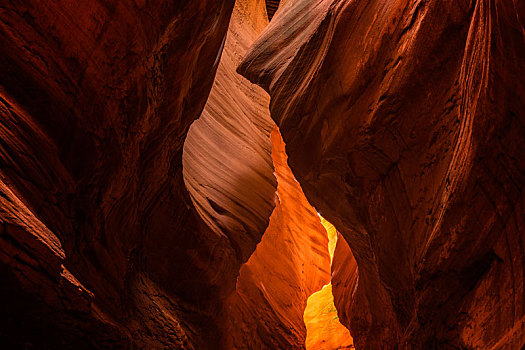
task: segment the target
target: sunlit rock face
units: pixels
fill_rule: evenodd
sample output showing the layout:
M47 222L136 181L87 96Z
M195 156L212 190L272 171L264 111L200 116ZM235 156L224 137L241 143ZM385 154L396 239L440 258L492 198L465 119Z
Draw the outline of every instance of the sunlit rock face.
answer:
M304 319L307 330L307 335L305 344L306 350L325 350L348 349L354 349L353 340L347 328L342 325L338 316L338 311L334 304L333 288L331 282L315 293L308 298L307 305L304 312ZM333 225L323 218L320 219L326 230L329 240L328 248L332 264L338 238L338 233Z
M0 252L1 295L5 305L2 309L0 342L5 347L66 348L193 348L204 349L219 341L214 319L223 299L233 290L241 260L228 239L215 233L196 215L182 180L182 147L188 127L201 113L211 88L233 5L233 0L165 1L46 1L3 2L0 14L0 217L1 221Z
M285 140L290 165L309 200L345 237L357 262L359 278L354 292L341 293L338 305L345 305L352 309L342 310L358 348L412 347L417 348L520 348L525 344L524 319L525 306L523 233L524 229L525 139L525 47L524 32L525 6L513 0L456 2L449 1L317 0L288 1L279 10L246 57L240 69L245 76L264 87L271 94L271 113Z
M409 0L239 0L233 11L234 0L112 0L58 1L5 1L0 7L0 275L0 343L3 348L74 349L294 349L351 346L349 335L335 317L351 330L357 349L522 349L525 345L525 195L525 4L517 0L428 1ZM335 224L340 233L330 270L329 243L316 211ZM271 95L271 118L267 94L234 72L240 63L239 71ZM308 297L319 290L313 308L305 311ZM304 321L319 331L308 333Z
M337 310L334 304L334 300L332 292L332 284L327 284L319 291L313 294L309 297L305 311L304 318L307 329L307 334L305 346L306 350L325 350L354 349L353 341L348 329L342 325L337 314Z
M245 262L254 251L268 225L275 201L276 182L271 154L272 148L270 134L274 124L269 115L269 95L263 90L235 72L237 67L248 48L267 24L265 5L264 0L237 0L233 11L224 48L213 87L203 112L198 120L193 123L189 131L184 145L183 160L183 174L186 187L199 214L216 235L226 237L235 249L240 261Z
M276 203L269 226L255 252L241 269L237 284L236 292L231 297L226 314L227 318L226 349L305 349L306 331L303 316L308 297L330 281L330 259L328 251L328 238L316 212L309 204L288 166L282 139L277 128L272 133L273 149L272 153L278 185Z

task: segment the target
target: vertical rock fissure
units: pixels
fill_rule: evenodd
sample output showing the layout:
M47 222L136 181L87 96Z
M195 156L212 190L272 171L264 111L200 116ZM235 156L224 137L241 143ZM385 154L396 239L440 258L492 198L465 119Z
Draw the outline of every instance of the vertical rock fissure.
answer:
M270 223L255 251L247 262L241 268L236 290L228 302L227 339L224 348L229 349L304 349L306 331L303 316L308 297L330 281L330 259L328 251L328 238L315 210L308 202L287 164L287 158L284 143L276 127L271 134L272 144L272 154L277 180L277 189L276 206L270 218Z
M322 289L309 296L306 307L304 311L304 320L307 330L305 345L306 350L325 349L354 349L353 340L348 329L339 321L338 313L334 301L334 297L332 291L332 281L322 287ZM330 265L332 264L337 242L339 238L338 233L334 226L320 215L321 222L326 230L328 238L328 249L330 256Z

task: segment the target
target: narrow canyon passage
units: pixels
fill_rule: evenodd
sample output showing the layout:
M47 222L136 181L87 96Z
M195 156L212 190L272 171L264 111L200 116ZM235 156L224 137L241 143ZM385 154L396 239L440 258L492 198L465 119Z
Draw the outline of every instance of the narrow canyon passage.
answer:
M524 350L525 338L525 1L518 0L243 0L15 0L0 4L0 349L307 350L427 350Z
M331 282L323 286L321 290L316 292L309 297L304 313L304 320L307 328L306 349L313 350L354 349L353 340L348 329L340 323L339 317L334 302L332 283ZM329 240L328 244L328 248L330 256L330 265L332 265L334 254L338 240L343 238L339 236L334 226L325 219L321 217L321 221L326 231Z
M329 242L327 233L316 212L308 202L288 166L284 143L277 128L272 131L272 158L274 162L277 186L276 206L270 218L270 223L255 251L246 264L241 268L236 290L228 302L228 342L225 348L242 349L304 349L307 336L307 331L303 316L308 297L330 282L330 257L328 249Z

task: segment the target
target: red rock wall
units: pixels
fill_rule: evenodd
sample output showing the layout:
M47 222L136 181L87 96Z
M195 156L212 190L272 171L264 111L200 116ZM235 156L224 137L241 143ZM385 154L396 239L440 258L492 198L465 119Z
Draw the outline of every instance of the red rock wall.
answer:
M338 292L351 292L354 290L347 285L341 286L341 277L334 279L340 269L344 275L345 281L355 282L357 275L356 263L351 261L344 261L344 263L338 265L341 269L334 268L333 261L335 251L339 240L345 241L338 233L333 225L325 219L321 217L321 222L326 230L329 241L328 248L331 260L331 265L332 273L331 282L309 297L304 313L304 319L307 330L306 346L306 350L331 350L354 349L353 340L349 331L340 321L338 310L335 306L334 283L337 283ZM338 255L338 260L342 256L340 251ZM351 250L346 245L347 252ZM351 272L350 277L345 273Z
M361 323L366 327L370 314L364 306L359 309L359 305L366 305L368 301L363 288L357 288L359 281L359 276L357 264L350 248L345 239L339 235L335 249L331 269L332 292L333 296L334 304L337 310L337 314L341 322L349 327L351 319L357 320L357 327L361 327Z
M182 146L189 126L201 113L210 90L233 5L233 1L66 1L55 2L31 0L5 2L0 13L0 170L2 201L0 209L2 228L0 251L1 295L8 305L4 308L0 336L3 345L17 347L23 344L41 348L62 346L80 348L90 347L205 348L218 341L219 335L214 322L222 299L232 292L241 262L230 241L213 233L194 212L182 180Z
M525 165L522 148L525 143L525 50L524 29L525 7L521 3L511 0L457 2L401 0L396 1L301 0L286 3L257 41L239 69L243 74L270 92L272 117L280 128L287 147L290 165L312 204L341 231L351 248L359 269L359 280L355 294L344 293L350 300L338 305L352 305L347 321L358 348L504 348L519 349L525 344L524 321L524 250L523 241Z
M276 183L271 155L271 146L270 134L274 124L269 115L269 96L265 91L236 73L236 69L247 49L268 23L263 0L238 0L235 4L215 81L203 113L191 126L184 145L183 160L183 174L186 187L199 214L216 235L227 237L239 258L244 262L248 260L267 227L274 205Z
M287 158L281 136L277 128L272 132L272 157L274 162L278 186L276 204L267 229L255 252L241 269L237 284L236 292L230 298L226 312L227 335L225 349L305 349L306 331L303 316L308 297L330 281L330 257L328 253L328 238L316 211L310 206L287 164Z

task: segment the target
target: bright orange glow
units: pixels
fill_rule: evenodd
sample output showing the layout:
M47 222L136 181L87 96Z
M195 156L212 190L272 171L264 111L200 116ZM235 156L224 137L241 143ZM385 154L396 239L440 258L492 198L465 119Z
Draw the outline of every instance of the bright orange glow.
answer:
M331 260L332 262L337 240L337 231L335 227L328 221L321 216L320 215L322 225L323 225L327 232L328 238L329 238L329 242L328 247Z
M347 349L354 349L353 340L348 329L341 324L334 303L331 283L326 285L319 291L311 295L308 299L304 314L304 319L307 330L307 336L305 345L307 350L324 350ZM329 222L321 217L321 221L327 232L329 240L328 248L332 261L337 241L337 232L334 226Z

